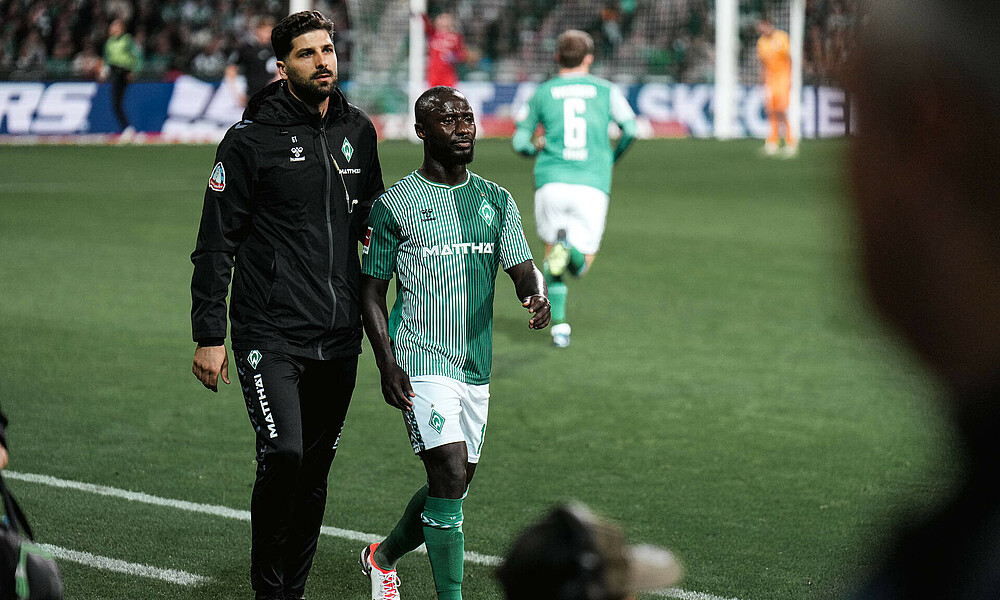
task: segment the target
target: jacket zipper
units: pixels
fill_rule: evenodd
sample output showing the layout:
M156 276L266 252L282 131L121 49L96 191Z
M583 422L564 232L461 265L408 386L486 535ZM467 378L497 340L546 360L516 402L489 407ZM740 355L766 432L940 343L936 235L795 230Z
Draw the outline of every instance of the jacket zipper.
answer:
M353 212L353 203L351 199L341 170L337 162L332 153L330 153L330 158L335 166L338 177L344 192L348 215Z
M338 302L332 279L334 262L334 247L331 203L330 199L331 187L331 176L330 160L332 156L328 147L325 130L325 126L321 123L320 128L320 139L324 155L325 178L324 189L325 214L328 233L328 255L329 259L327 275L327 284L333 303L333 308L331 316L331 327L335 329ZM322 361L322 347L318 351L319 357Z

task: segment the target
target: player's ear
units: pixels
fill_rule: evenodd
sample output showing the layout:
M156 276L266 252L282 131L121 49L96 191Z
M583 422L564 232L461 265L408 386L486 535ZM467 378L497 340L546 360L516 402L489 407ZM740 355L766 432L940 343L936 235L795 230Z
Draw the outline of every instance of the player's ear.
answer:
M426 135L424 127L422 123L416 122L414 125L414 129L416 134L418 138L422 140L426 139Z
M276 61L276 65L278 74L281 79L287 79L286 69L286 65L284 61Z

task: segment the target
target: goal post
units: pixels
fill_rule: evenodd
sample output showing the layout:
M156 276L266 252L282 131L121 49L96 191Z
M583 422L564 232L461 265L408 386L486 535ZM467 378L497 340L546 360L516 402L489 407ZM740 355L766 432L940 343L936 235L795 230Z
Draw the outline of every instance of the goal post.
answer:
M715 137L719 139L729 139L736 136L736 116L738 92L738 73L737 69L739 56L738 35L738 0L715 0L716 19L715 36L716 49L714 73L715 79L713 96L714 114L713 128Z

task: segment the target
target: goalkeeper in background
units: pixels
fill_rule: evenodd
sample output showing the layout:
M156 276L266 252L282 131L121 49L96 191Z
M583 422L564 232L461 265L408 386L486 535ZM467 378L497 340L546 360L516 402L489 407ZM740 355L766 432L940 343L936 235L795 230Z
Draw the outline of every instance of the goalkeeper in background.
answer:
M780 127L784 127L785 138L784 154L787 158L797 155L798 146L790 125L787 114L791 87L791 66L790 41L788 33L774 28L769 20L763 19L758 22L757 30L760 35L757 44L757 53L763 67L762 78L766 88L765 106L771 129L763 150L765 155L775 155L779 152L780 134Z
M608 81L591 75L589 71L594 59L594 41L584 31L568 30L558 37L555 60L559 67L558 75L540 85L519 116L512 146L521 154L535 157L535 212L537 233L545 244L545 259L543 271L548 287L551 305L553 345L561 349L569 345L571 329L566 317L567 293L567 274L578 278L587 272L599 248L606 221L613 164L620 158L636 136L635 115L622 93ZM615 148L611 148L608 130L612 120L621 128L622 134ZM544 128L544 136L533 139L533 134L539 124Z

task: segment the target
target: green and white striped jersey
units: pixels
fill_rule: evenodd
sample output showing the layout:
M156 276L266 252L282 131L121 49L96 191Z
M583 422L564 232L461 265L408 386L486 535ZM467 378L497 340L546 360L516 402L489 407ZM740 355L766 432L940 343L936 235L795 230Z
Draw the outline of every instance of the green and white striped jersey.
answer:
M493 303L498 266L505 270L532 258L524 235L518 208L507 190L471 172L464 183L452 187L428 181L415 171L392 186L373 204L363 258L362 273L381 279L397 278L397 297L388 322L396 360L409 376L443 375L475 386L489 383L492 354Z
M538 153L535 165L535 185L538 189L547 183L556 182L586 185L610 194L614 153L611 147L608 130L609 124L613 121L622 126L634 120L635 115L621 91L608 81L588 74L559 75L539 85L531 99L522 108L518 117L517 129L529 136L540 123L545 129L545 147Z

